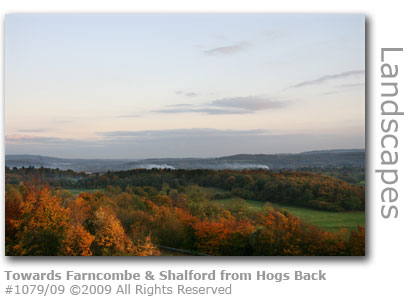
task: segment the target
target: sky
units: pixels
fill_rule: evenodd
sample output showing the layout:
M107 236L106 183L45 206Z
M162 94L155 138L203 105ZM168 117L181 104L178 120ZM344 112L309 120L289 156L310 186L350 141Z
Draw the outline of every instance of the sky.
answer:
M255 154L296 153L313 150L365 148L365 16L358 14L8 14L5 23L5 134L6 154L32 154L68 158L102 158L129 159L183 157L216 157L242 153Z

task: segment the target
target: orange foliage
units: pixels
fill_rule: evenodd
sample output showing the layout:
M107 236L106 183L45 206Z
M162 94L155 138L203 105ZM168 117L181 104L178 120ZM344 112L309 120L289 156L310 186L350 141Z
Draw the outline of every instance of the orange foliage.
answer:
M6 186L5 207L5 234L6 244L11 243L11 240L15 239L15 236L17 233L21 224L21 219L23 208L24 202L23 204L22 196L15 186Z
M95 239L96 244L101 247L104 255L151 255L156 254L156 249L151 243L149 238L146 239L144 244L137 246L134 244L125 232L119 220L113 211L108 208L101 208L96 211L96 221L97 229Z
M32 185L27 187L27 193L24 199L24 203L21 210L21 219L16 237L16 242L13 247L13 253L16 255L52 255L57 253L64 233L67 228L69 220L68 210L60 205L62 199L52 194L48 186L42 188L38 188Z
M90 247L95 237L85 230L83 226L79 224L76 224L71 226L66 230L63 242L62 243L61 250L59 254L65 256L91 256L92 254Z
M197 239L196 245L199 250L212 255L246 255L246 249L248 249L245 243L242 242L243 239L248 239L250 235L254 230L254 226L249 221L243 220L238 221L234 218L227 219L221 218L218 222L207 220L194 223L195 234Z
M70 218L73 223L78 224L83 224L86 219L90 217L90 212L91 208L89 202L87 201L80 195L75 199L70 202L69 201L68 207L70 211Z
M343 230L336 232L326 232L316 227L304 223L299 219L285 212L280 212L270 208L258 213L253 213L247 209L238 200L229 212L214 201L199 198L187 202L185 195L174 192L169 195L154 195L143 197L133 194L130 187L126 193L112 188L111 193L81 194L64 206L58 192L54 194L48 186L25 185L25 187L6 186L6 253L13 255L135 255L142 256L157 255L161 253L154 244L192 250L212 255L365 255L365 227L358 227L357 231L350 232ZM288 180L303 180L303 175L283 173L276 176L288 176ZM318 186L316 192L323 196L330 196L326 187ZM243 176L243 180L251 184L251 177Z

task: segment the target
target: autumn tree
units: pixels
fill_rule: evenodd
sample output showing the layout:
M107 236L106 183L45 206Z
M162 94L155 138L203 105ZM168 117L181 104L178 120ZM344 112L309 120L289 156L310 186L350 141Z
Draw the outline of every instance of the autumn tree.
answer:
M65 232L64 237L61 248L58 255L69 256L89 256L93 255L91 249L91 245L95 237L93 236L87 231L84 228L81 224L71 224Z
M119 220L111 209L101 207L96 212L96 229L95 240L96 250L98 255L146 255L156 253L148 237L143 244L136 246L126 234Z
M64 237L64 233L69 224L69 215L68 210L61 205L61 198L52 194L48 186L40 186L28 185L22 209L21 221L19 226L19 230L16 236L18 240L13 249L15 255L41 255L45 256L52 255L56 255L59 251Z
M6 185L5 192L5 237L6 253L7 255L12 254L13 250L13 245L17 242L16 237L21 225L21 219L23 211L24 204L23 200L23 196L18 186L10 185Z

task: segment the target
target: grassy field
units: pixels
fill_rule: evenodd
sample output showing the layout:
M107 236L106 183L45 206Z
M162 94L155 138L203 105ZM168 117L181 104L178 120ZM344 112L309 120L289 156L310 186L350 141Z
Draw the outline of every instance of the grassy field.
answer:
M285 210L304 221L304 222L316 225L327 231L334 231L342 228L346 228L349 230L355 230L358 225L365 226L365 211L349 212L334 212L317 210L309 208L291 206L283 204L271 203L272 206L278 209ZM250 210L261 211L266 203L261 201L247 200L246 201ZM211 195L215 193L224 193L225 191L217 188L199 187L200 191L206 194ZM223 206L233 199L223 199L221 200L214 200Z
M355 230L358 224L362 226L365 225L365 211L353 212L333 212L323 211L300 207L296 207L287 205L279 204L272 204L274 208L285 210L297 217L308 223L317 225L325 230L332 231L337 230L341 228L346 228L350 230ZM247 204L248 202L249 209L259 211L263 209L265 202L256 201L250 200L246 200ZM220 204L224 205L228 203L231 199L226 199L222 200L217 200Z

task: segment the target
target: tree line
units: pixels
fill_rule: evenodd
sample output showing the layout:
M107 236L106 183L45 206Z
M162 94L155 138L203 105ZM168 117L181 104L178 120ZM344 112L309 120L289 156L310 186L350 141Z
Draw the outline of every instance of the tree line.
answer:
M139 169L124 171L91 174L81 173L76 173L72 171L51 170L44 168L32 168L16 169L6 169L6 183L14 183L36 180L41 183L46 183L53 187L88 189L106 188L108 186L117 186L124 192L128 186L152 187L159 191L165 185L181 191L191 185L219 188L220 192L216 192L213 199L221 199L235 197L266 202L280 203L323 210L340 212L357 210L361 211L365 209L365 188L361 185L350 184L344 180L318 173L297 171L285 171L275 172L263 170L244 170L240 171L230 170L178 170L156 169L151 170Z

